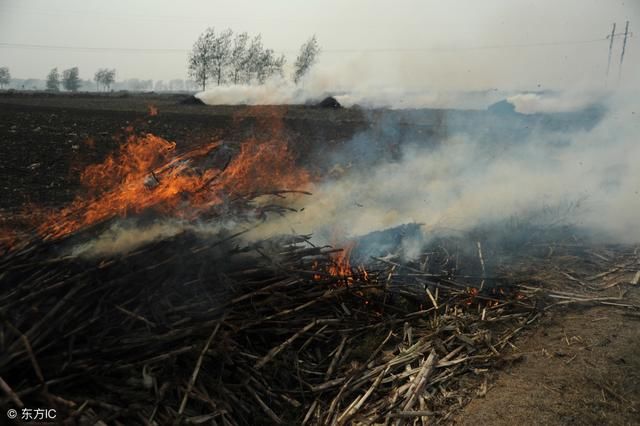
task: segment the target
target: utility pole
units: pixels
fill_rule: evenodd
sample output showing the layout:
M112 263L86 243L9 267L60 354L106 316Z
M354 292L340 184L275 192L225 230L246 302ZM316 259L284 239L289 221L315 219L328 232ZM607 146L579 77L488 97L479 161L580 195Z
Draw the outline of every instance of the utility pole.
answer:
M607 68L606 73L607 78L609 74L611 60L612 50L613 43L615 35L616 23L613 23L612 30L611 34L606 38L610 39Z
M619 67L618 82L620 81L622 69L623 60L624 58L627 41L629 33L629 21L626 21L626 25L625 29L624 36L623 44L621 54Z

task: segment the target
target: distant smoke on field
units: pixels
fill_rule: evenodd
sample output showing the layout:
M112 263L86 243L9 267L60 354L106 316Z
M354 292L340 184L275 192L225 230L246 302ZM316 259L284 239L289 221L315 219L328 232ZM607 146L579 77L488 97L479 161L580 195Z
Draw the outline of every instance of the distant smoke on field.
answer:
M564 112L571 112L586 108L596 103L602 102L606 96L603 92L584 92L580 93L574 92L557 92L555 93L547 93L543 94L533 93L527 93L514 95L507 98L508 102L514 105L515 111L524 114Z
M544 119L525 134L517 134L509 127L515 112L494 117L494 123L485 122L495 129L487 134L480 126L463 127L450 122L447 132L450 136L435 147L414 142L405 144L399 160L362 167L352 167L347 175L320 184L304 205L304 210L273 221L256 230L257 235L285 232L313 233L319 243L334 243L337 235L343 238L359 236L374 231L413 222L423 224L425 230L445 228L463 230L511 218L534 221L538 212L546 212L550 223L558 220L606 232L609 238L619 241L640 241L640 168L637 163L640 156L640 145L637 140L640 129L638 102L618 96L607 100L608 113L596 126L577 128L547 128ZM345 150L349 155L343 162L355 160L359 149L365 156L373 143L374 135L366 133L355 138Z
M512 93L495 89L470 92L451 90L437 90L411 86L391 87L373 83L363 79L359 82L354 78L348 78L343 82L330 71L319 69L313 69L298 86L286 78L274 78L261 85L224 85L212 87L196 95L208 105L273 105L317 103L327 96L334 96L345 108L357 105L364 107L386 107L395 109L416 108L449 108L482 109Z

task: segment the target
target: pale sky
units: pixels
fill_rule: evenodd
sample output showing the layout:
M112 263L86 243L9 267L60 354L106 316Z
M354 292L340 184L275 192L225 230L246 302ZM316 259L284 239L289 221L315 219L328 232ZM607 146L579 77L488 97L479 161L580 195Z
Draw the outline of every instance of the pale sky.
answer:
M44 78L51 68L79 67L82 78L91 79L98 67L116 68L118 80L133 78L164 80L187 77L186 66L187 53L200 33L208 26L253 34L261 33L265 46L286 54L291 64L301 43L315 33L323 50L317 66L330 81L342 86L366 82L376 86L438 89L523 89L577 87L604 87L609 42L602 40L610 33L612 23L617 21L617 32L622 32L628 19L634 36L628 40L621 82L622 87L640 89L640 0L450 0L446 1L372 0L285 0L255 1L186 0L180 1L134 0L0 0L0 66L8 66L15 78ZM622 37L616 37L609 85L617 80ZM62 49L58 47L102 48L98 50ZM38 48L23 45L51 46Z

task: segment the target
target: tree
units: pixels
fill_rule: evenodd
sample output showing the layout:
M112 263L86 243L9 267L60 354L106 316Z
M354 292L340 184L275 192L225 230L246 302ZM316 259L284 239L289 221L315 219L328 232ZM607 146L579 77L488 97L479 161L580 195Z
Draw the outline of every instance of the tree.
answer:
M8 67L0 67L0 89L3 89L5 85L9 84L11 80L10 72Z
M203 91L205 90L207 81L212 72L213 66L211 55L212 49L215 42L215 33L213 28L208 28L205 32L201 34L196 42L195 42L189 57L189 75L201 86Z
M247 33L236 34L231 49L229 65L230 65L230 80L235 84L241 83L242 74L245 64L244 65L247 53L246 46L249 38Z
M260 33L252 39L243 63L244 76L243 83L247 84L251 83L253 76L259 74L260 64L260 59L262 55L263 47Z
M78 67L74 67L63 71L62 78L63 86L67 91L75 92L79 89L80 85L79 72Z
M294 66L294 72L293 79L296 84L298 83L316 61L320 50L318 43L314 34L314 36L301 46L300 53L296 59Z
M233 34L232 30L228 29L217 37L214 37L214 41L211 47L211 53L212 75L216 80L218 86L224 82L225 72L225 68L229 65L231 56L231 39Z
M259 56L255 67L257 80L260 84L264 84L269 77L275 74L279 74L282 75L285 61L284 54L277 58L275 58L273 49L265 49Z
M228 82L235 84L250 84L254 82L264 84L269 77L276 74L282 75L285 62L284 54L276 58L273 49L264 49L260 34L250 39L248 33L241 33L234 36L232 30L228 29L217 36L213 28L208 28L198 39L194 45L189 58L189 73L201 87L205 91L208 80L213 78L219 86Z
M46 89L49 91L59 91L60 81L60 75L57 68L53 68L50 72L47 77L46 85Z
M96 81L98 90L100 90L100 86L101 84L105 91L110 89L111 85L115 80L115 73L116 73L115 69L102 68L98 70L95 74L94 79Z

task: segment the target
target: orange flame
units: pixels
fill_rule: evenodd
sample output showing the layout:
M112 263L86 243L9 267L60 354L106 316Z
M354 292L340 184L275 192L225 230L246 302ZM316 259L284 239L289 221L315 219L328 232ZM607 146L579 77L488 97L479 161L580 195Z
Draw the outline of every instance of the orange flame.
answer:
M158 108L151 104L149 104L148 107L148 115L152 117L158 115Z
M355 244L350 243L341 251L334 253L332 256L333 263L329 268L328 273L333 276L343 277L347 277L351 276L353 272L351 267L350 260L351 253Z
M239 152L226 167L196 167L218 150L221 144L216 141L180 155L176 154L176 144L154 135L149 134L140 137L131 135L116 155L109 155L104 162L87 167L81 175L81 183L86 189L86 196L77 198L69 206L57 212L48 214L38 229L40 234L55 237L61 237L85 226L114 217L125 217L132 213L138 213L152 207L159 212L176 217L190 218L231 198L236 199L248 198L279 190L303 190L309 186L309 175L305 170L297 167L286 143L278 139L261 142L251 139L241 144Z

